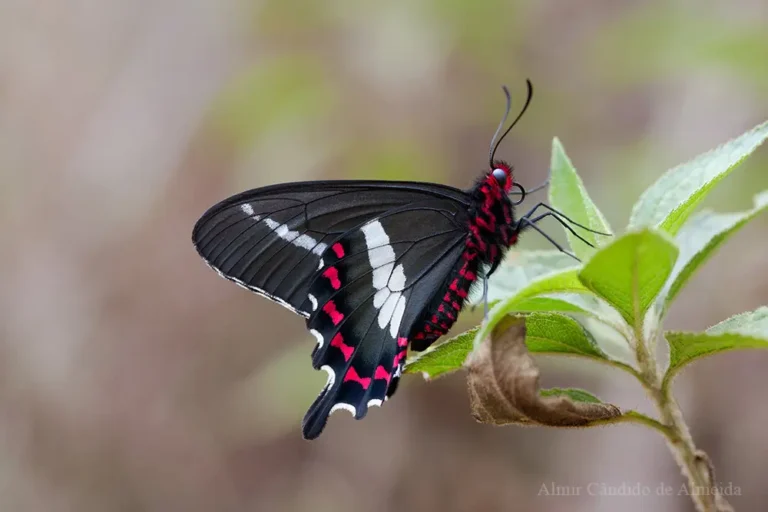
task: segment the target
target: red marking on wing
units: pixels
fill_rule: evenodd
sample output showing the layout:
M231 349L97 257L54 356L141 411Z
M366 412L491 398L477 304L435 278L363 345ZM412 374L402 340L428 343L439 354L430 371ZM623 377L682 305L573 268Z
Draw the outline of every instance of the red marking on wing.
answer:
M405 337L399 337L397 341L397 345L400 347L407 347L408 341L409 340Z
M393 364L393 368L397 366L401 360L404 360L406 356L407 352L407 351L404 350L400 352L394 357Z
M374 379L382 379L386 380L387 383L389 383L391 376L390 372L386 370L383 366L379 365L376 369L374 376Z
M458 291L458 279L454 279L449 286L450 290L454 291Z
M445 308L443 304L440 304L439 309L438 307L438 312L445 312Z
M329 280L334 290L337 290L341 287L341 283L338 276L338 270L334 267L330 266L321 274Z
M446 293L443 299L444 302L448 302L452 300L452 298L450 292L446 292Z
M345 361L348 361L354 353L354 347L348 345L344 342L343 337L341 333L337 333L333 338L330 344L332 346L338 348L342 351Z
M425 337L425 336L424 332L420 332L415 335L415 339L420 340L424 339Z
M456 293L461 298L466 298L468 295L467 291L463 289L459 289Z
M344 315L338 311L334 302L334 301L330 300L322 308L325 313L329 315L334 325L338 325L343 319Z
M343 246L339 243L338 242L332 245L332 249L338 258L340 259L344 257L345 253Z
M371 381L371 377L360 377L357 373L354 367L350 367L344 377L343 382L353 381L358 383L366 390L369 386Z
M437 324L438 323L438 319L437 315L433 315L431 319L431 321L433 324Z
M460 311L461 309L461 305L457 302L453 301L451 305L456 311Z

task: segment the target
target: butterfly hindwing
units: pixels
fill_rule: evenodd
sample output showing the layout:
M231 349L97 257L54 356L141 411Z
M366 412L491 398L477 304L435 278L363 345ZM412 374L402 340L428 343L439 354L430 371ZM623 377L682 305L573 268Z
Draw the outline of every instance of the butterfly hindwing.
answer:
M330 413L339 408L347 409L358 419L365 415L369 406L379 405L394 392L404 363L410 333L423 318L426 308L443 287L463 252L467 234L467 212L463 205L442 199L430 199L391 210L344 234L325 252L323 265L309 287L306 309L312 310L306 325L319 341L313 355L313 365L328 372L329 378L327 385L304 418L304 437L312 439L320 434Z
M402 206L436 198L458 206L469 204L464 191L437 184L371 181L293 182L244 192L225 200L208 210L196 224L192 237L197 250L207 263L221 275L306 317L310 314L307 292L310 283L317 272L325 253L331 254L333 243L348 231L375 217Z

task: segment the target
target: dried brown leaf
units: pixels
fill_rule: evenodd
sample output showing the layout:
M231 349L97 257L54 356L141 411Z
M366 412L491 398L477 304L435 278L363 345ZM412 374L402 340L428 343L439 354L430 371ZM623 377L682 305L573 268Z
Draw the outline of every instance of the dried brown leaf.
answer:
M509 317L498 324L489 337L470 355L465 364L468 370L468 384L472 413L479 422L500 425L512 423L523 425L540 425L564 427L580 427L607 420L621 415L619 408L611 404L575 401L566 396L544 396L540 395L539 370L525 345L525 319Z

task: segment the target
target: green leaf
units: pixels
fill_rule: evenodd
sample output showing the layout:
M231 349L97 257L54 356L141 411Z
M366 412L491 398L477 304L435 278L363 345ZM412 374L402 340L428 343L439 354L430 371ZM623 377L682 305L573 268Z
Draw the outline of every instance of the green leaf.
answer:
M533 313L526 317L526 345L531 353L567 354L602 359L606 358L595 345L582 326L572 318L558 313Z
M547 294L568 292L587 293L588 289L578 280L578 269L569 269L548 274L531 282L512 296L495 304L490 311L487 320L480 327L474 341L478 343L487 337L494 327L511 312L518 311L517 305L530 298Z
M664 377L662 388L666 389L676 373L686 365L697 359L725 351L748 349L768 349L768 307L764 306L752 312L743 313L730 318L712 327L704 332L689 332L671 331L664 333L670 347L670 360L668 369Z
M433 379L446 373L460 369L464 363L473 346L473 340L480 327L476 327L459 335L434 345L429 349L408 360L404 369L404 373L422 373L426 379Z
M535 353L574 355L602 360L606 360L605 356L596 346L585 330L578 322L567 316L557 313L547 312L545 313L532 313L526 316L526 344L530 352ZM473 347L473 340L479 331L477 327L436 345L406 362L405 373L423 373L425 377L431 379L461 368Z
M735 315L707 329L707 333L711 334L734 333L768 339L768 306L763 306L752 312L747 312Z
M610 226L603 215L590 198L581 179L577 173L558 138L554 138L553 142L550 169L551 173L549 192L550 203L555 208L577 223L584 225L594 230L606 233L612 233ZM578 257L582 259L587 259L596 250L586 244L566 229L570 246ZM574 227L581 236L597 247L606 242L606 237Z
M633 327L640 326L647 311L664 285L673 268L679 251L674 244L661 234L647 230L624 235L596 253L580 272L579 277L584 286L603 298L620 312L623 318Z
M546 389L541 389L539 393L542 397L561 396L565 396L576 402L595 403L603 403L599 398L584 390L576 388L550 388Z
M680 249L680 256L677 261L670 280L668 291L665 295L664 309L668 308L669 305L692 276L695 271L703 265L720 245L749 221L768 208L768 190L755 196L755 205L752 210L736 213L716 213L709 211L700 212L684 225L676 237L676 242Z
M405 373L423 373L430 378L438 377L444 373L459 369L462 365L473 345L473 340L480 327L476 327L466 331L459 335L442 342L408 360L405 367ZM541 311L552 312L556 311L589 314L588 312L570 302L548 297L534 297L525 299L517 303L516 310L520 312L530 312Z
M673 234L677 233L686 220L690 216L701 201L710 193L714 186L734 170L739 163L759 147L768 136L768 122L764 122L741 136L668 171L657 180L655 184L645 191L633 208L629 224L629 229L636 229L643 226L653 226Z

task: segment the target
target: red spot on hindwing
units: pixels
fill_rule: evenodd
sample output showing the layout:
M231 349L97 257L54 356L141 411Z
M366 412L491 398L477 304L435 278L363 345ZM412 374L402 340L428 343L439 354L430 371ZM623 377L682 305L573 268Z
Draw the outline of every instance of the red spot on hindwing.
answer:
M338 242L332 245L332 249L338 258L340 259L344 257L345 253L343 246L339 243Z
M371 381L371 377L360 377L356 371L355 368L350 366L349 370L347 372L344 377L343 382L353 381L358 383L366 390L369 386Z
M407 347L408 343L408 339L405 337L399 337L397 341L397 345L400 347Z
M334 267L330 266L322 274L325 278L329 279L330 283L334 290L338 290L341 286L341 283L338 276L338 270Z
M382 365L379 365L376 369L374 376L374 379L382 379L389 383L391 376L390 372L385 369Z
M334 325L338 325L343 319L344 315L338 311L334 302L334 301L330 300L324 305L322 309L325 313L329 315Z
M332 346L338 348L342 351L345 361L348 361L354 353L354 347L347 345L344 341L343 337L341 333L337 333L333 338L330 344Z
M402 350L394 357L393 364L393 368L397 366L400 362L400 361L405 359L406 357L407 352L406 350Z

